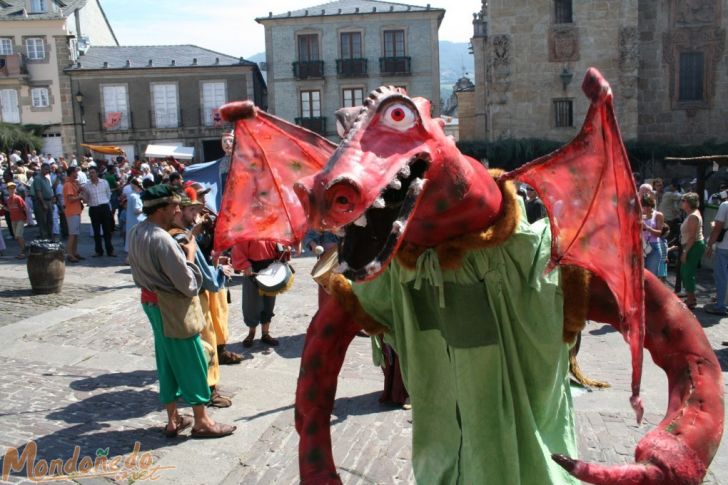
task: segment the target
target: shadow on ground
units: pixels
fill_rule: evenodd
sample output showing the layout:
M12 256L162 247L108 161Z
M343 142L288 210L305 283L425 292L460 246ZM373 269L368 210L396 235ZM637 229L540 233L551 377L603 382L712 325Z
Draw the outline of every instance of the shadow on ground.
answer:
M71 382L69 386L73 389L79 391L91 391L99 389L108 389L116 387L132 387L139 388L146 387L157 381L157 372L150 370L139 370L131 372L109 373L91 377L84 378Z

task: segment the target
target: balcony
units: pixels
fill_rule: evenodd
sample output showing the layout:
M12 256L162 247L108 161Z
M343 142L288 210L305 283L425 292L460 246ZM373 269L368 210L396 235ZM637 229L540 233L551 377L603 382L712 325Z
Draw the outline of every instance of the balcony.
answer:
M336 59L336 66L337 76L340 78L345 78L366 77L368 67L366 58L348 58L346 59Z
M27 71L23 62L21 54L10 54L8 55L0 55L0 78L17 77L27 75Z
M379 57L380 71L381 75L386 76L405 76L411 75L411 58L408 56L403 56L399 57Z
M293 73L295 78L299 80L312 79L319 79L324 77L324 61L303 61L301 62L293 62Z
M299 117L294 120L296 124L321 135L325 137L326 131L326 117Z

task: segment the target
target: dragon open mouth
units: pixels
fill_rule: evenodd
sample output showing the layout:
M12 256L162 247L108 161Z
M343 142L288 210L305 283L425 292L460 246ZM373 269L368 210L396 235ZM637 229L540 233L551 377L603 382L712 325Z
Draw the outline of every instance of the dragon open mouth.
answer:
M403 167L375 201L360 218L343 228L343 236L339 243L339 259L340 265L337 271L353 281L368 280L380 273L391 259L399 246L406 231L408 221L415 208L426 182L425 175L430 163L430 157L426 154L419 154L411 159L409 163Z

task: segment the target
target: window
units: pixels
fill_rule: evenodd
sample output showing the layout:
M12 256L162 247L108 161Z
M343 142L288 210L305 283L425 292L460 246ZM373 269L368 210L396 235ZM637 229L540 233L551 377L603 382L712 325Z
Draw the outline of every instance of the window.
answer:
M317 90L315 91L301 91L300 99L301 101L301 117L306 118L321 117L321 92Z
M299 62L315 61L319 60L319 51L318 34L298 35L298 58Z
M573 23L573 9L572 0L555 0L554 5L554 22L558 24L565 23Z
M360 32L345 32L340 34L341 48L341 59L353 59L362 58L362 37Z
M45 43L43 38L35 37L31 38L27 38L25 41L27 55L29 59L34 60L40 60L45 59Z
M554 113L555 127L573 127L573 100L569 99L556 99L553 101L554 109Z
M390 30L388 31L384 31L384 57L399 57L405 55L404 30Z
M13 54L13 42L12 38L0 38L0 55L9 55Z
M31 13L42 13L47 12L47 0L31 0Z
M129 129L128 99L127 92L127 87L124 85L102 85L102 92L104 112L103 127L107 130L118 130Z
M18 92L14 89L0 89L0 121L7 123L20 123L20 113L18 101Z
M704 52L682 52L680 55L679 78L679 101L703 101L704 97Z
M215 116L219 108L227 102L226 93L226 83L223 81L210 82L203 82L201 85L202 100L203 122L205 126L213 126L215 123Z
M362 88L348 88L343 90L343 107L354 107L363 105L363 97L364 93Z
M32 88L31 93L32 107L37 108L44 108L49 107L49 93L48 88L43 87L41 88Z
M154 111L154 128L177 128L179 119L178 115L177 86L175 83L154 83L152 86L152 103Z

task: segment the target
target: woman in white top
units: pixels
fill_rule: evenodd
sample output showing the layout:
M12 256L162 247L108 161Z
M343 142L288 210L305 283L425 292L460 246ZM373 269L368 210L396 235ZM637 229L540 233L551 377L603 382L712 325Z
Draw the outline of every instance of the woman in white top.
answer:
M695 283L697 268L705 250L705 246L703 232L703 222L701 214L699 210L699 198L698 194L691 192L684 194L681 198L681 208L687 214L680 228L680 235L682 248L680 273L687 296L686 301L686 305L691 309L695 308L696 304L695 291Z

